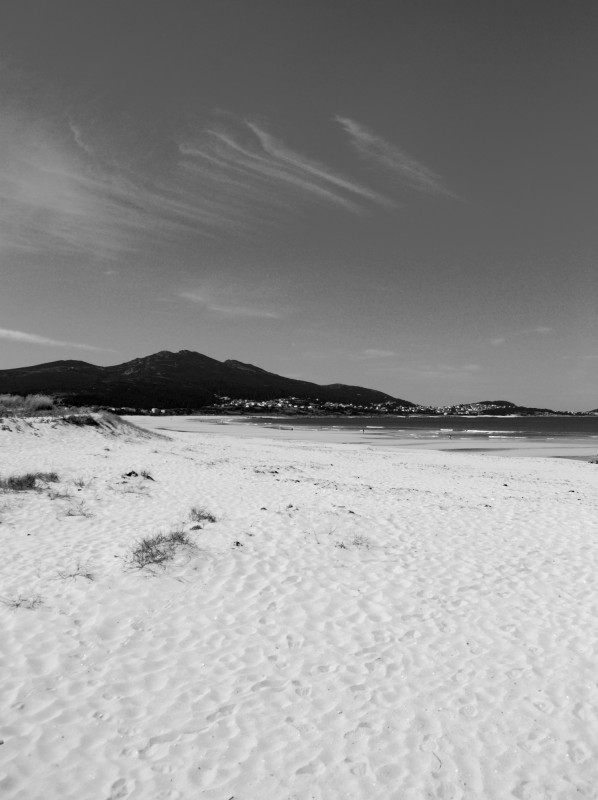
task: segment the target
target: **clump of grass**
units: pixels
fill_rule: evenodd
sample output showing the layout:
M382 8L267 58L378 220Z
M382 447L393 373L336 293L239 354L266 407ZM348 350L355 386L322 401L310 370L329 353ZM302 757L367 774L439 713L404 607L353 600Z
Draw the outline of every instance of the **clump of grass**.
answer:
M20 475L14 475L4 478L0 478L0 489L7 491L29 491L37 489L37 482L51 483L60 481L58 474L54 472L36 472L34 473L27 473Z
M146 470L141 470L139 473L134 470L130 470L130 471L122 475L123 478L135 478L140 477L144 479L153 481L155 480L150 473Z
M60 490L48 489L48 496L50 500L61 499L70 499L73 495L67 490L63 490L65 491Z
M191 548L195 546L184 531L175 531L168 534L158 534L152 537L146 537L137 542L129 556L128 561L133 568L140 569L150 566L161 566L174 558L178 549Z
M98 427L99 425L97 418L90 414L70 414L62 417L62 421L66 424L83 427L83 426Z
M190 511L190 517L191 521L198 523L205 522L215 523L217 521L215 516L211 513L201 506L194 506Z
M55 399L48 395L40 394L36 394L24 396L13 394L0 394L0 415L23 416L30 416L35 415L42 411L53 410Z
M64 515L68 517L73 517L77 516L88 517L92 516L92 515L88 508L82 500L77 502L72 502L65 512Z
M129 434L137 438L150 439L157 439L168 440L170 437L155 431L151 431L122 418L118 415L110 412L102 412L100 417L105 426L112 429L112 433L122 433Z
M62 579L73 579L79 577L83 577L90 581L95 580L95 577L88 567L88 562L84 563L78 560L73 567L63 569L58 571L58 576Z
M20 594L14 597L2 599L4 605L11 609L25 608L26 609L33 610L43 605L43 599L39 594L27 595Z

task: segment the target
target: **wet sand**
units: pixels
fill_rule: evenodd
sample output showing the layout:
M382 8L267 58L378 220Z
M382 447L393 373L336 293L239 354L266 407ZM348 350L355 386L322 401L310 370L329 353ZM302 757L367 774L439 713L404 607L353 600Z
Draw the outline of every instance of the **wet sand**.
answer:
M537 438L503 438L490 440L486 437L475 438L462 436L456 432L451 438L438 436L421 438L374 432L366 427L365 431L326 427L321 429L307 428L303 426L293 427L292 420L283 420L272 425L253 424L245 419L232 417L196 416L190 417L176 416L172 417L129 417L131 421L153 430L191 432L246 438L345 444L405 450L490 454L512 457L559 458L570 458L587 461L598 459L598 441L580 437L566 437L544 441Z

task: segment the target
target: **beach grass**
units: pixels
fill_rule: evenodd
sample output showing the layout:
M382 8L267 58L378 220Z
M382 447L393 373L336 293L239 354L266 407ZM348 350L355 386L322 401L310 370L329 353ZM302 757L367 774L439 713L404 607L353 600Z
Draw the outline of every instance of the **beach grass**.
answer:
M152 566L162 566L174 558L178 550L195 547L193 543L184 531L179 530L166 534L158 534L152 537L146 537L138 541L131 550L127 562L132 568L141 569Z
M0 490L19 492L36 490L38 487L38 482L49 483L54 483L60 480L57 472L29 472L19 475L12 475L5 478L0 478Z

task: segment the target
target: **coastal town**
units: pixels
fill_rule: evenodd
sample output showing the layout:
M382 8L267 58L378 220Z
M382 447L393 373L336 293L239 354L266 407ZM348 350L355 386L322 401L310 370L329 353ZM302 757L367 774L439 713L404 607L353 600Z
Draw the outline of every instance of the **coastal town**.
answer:
M158 408L144 409L122 408L111 408L115 413L132 414L173 415L190 413L240 415L336 416L482 416L505 416L509 415L526 416L560 415L573 416L584 416L598 414L598 412L582 412L560 411L519 406L507 401L493 401L457 404L437 407L388 401L389 402L370 404L346 403L291 397L261 400L224 397L219 397L219 402L200 409L183 408L167 409Z

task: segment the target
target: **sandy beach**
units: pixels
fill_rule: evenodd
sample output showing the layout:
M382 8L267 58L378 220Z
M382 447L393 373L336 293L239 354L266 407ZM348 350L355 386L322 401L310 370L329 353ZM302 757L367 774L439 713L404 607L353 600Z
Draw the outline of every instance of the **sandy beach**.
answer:
M325 444L352 444L374 447L386 447L392 450L434 450L452 453L467 452L482 454L487 453L511 457L532 457L575 458L589 460L598 459L598 442L593 438L585 436L569 436L558 439L553 437L544 441L538 439L498 437L492 440L484 436L478 440L462 437L457 431L450 439L447 435L434 439L414 439L406 434L402 437L368 429L349 429L341 427L342 423L337 428L323 427L318 429L316 419L313 428L295 425L292 417L274 421L226 416L197 416L152 417L129 417L131 422L139 421L146 428L167 433L171 431L205 433L209 434L215 431L225 436L284 440L292 442L308 441Z
M49 419L0 421L0 478L45 472L32 490L0 489L0 611L1 639L0 794L7 800L189 799L232 800L563 800L598 797L598 466L527 452L527 458L414 448L369 447L368 443L205 421L186 431L182 418L134 420L152 433L102 423L80 427ZM141 566L133 556L143 539L178 532L190 543L175 548L169 561Z

